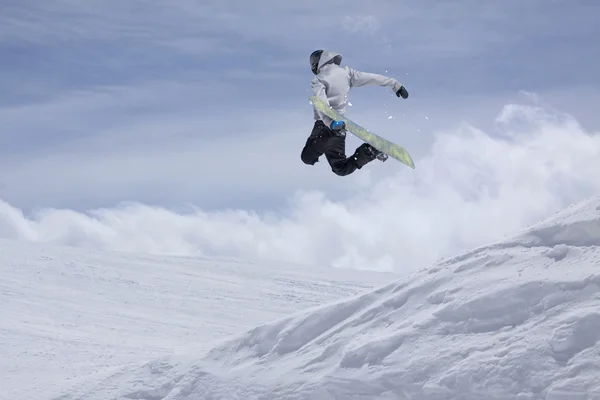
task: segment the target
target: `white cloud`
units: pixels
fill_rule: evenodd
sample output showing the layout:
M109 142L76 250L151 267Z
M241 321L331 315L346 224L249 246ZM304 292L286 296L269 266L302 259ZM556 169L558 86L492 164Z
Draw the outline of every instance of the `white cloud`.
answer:
M343 23L344 28L349 31L354 33L359 32L375 33L377 31L381 28L381 25L376 17L372 15L367 15L365 16L345 16Z
M213 255L262 260L274 260L360 268L410 270L461 250L501 238L572 202L600 190L600 136L587 133L574 119L538 107L511 105L502 109L499 128L506 134L493 137L469 125L437 134L433 148L427 156L416 160L417 169L413 171L398 165L398 173L380 180L376 167L361 171L362 186L355 188L354 196L334 202L321 192L301 192L290 198L288 207L280 212L256 213L250 210L224 210L211 212L195 209L182 211L131 203L114 208L93 210L85 214L67 210L45 209L27 217L6 202L0 205L0 234L4 237L35 242L98 247L126 251L188 255Z

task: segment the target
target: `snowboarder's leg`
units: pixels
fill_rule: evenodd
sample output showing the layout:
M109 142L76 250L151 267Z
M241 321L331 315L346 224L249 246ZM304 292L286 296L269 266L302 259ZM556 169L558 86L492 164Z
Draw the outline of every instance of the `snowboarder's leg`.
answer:
M327 143L325 150L325 154L334 173L341 176L345 176L351 174L376 158L376 154L373 147L366 143L365 143L358 147L352 156L346 158L345 151L345 136L333 136Z
M301 153L301 158L304 163L310 165L314 165L318 160L320 156L324 154L325 150L325 144L331 135L330 131L321 120L316 120L313 129Z
M332 134L329 140L327 141L324 153L334 173L340 176L345 176L354 172L358 167L355 159L351 157L346 158L345 149L345 136L338 136Z

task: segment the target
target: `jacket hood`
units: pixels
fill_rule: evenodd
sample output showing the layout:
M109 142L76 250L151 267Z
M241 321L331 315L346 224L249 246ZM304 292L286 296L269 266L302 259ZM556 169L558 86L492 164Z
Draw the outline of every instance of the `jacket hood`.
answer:
M340 53L331 51L323 50L320 57L317 70L317 74L319 73L321 68L326 65L332 62L338 65L340 65L342 60L342 56Z

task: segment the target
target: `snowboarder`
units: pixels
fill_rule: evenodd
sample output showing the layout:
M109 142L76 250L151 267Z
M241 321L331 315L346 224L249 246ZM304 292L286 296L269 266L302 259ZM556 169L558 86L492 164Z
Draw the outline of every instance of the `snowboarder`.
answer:
M347 66L341 66L342 56L338 53L325 50L316 50L310 56L310 65L314 76L311 82L313 93L324 100L339 113L343 115L348 99L348 95L351 88L367 85L375 85L391 87L396 95L404 99L408 98L408 92L398 80L382 75L359 71ZM312 165L319 161L320 156L324 154L334 173L341 176L348 175L359 169L382 154L370 144L364 143L357 148L352 156L346 158L345 149L345 123L341 121L335 121L314 109L315 122L311 133L301 153L301 159L305 164Z

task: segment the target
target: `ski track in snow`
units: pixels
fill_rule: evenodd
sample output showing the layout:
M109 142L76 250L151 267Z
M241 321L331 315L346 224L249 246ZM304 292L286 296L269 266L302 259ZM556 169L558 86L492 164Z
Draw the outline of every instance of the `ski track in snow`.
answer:
M594 198L570 208L530 228L516 238L470 251L363 294L358 294L286 316L225 339L210 350L160 358L140 365L107 372L103 377L76 385L52 400L105 399L186 400L211 399L323 399L492 400L584 400L600 399L600 220L600 198Z
M198 353L212 342L301 310L359 293L396 279L396 275L290 265L263 265L227 260L145 256L26 244L0 240L0 400L49 399L64 386L75 384L80 379L100 377L114 369L130 363L148 361L173 353Z

